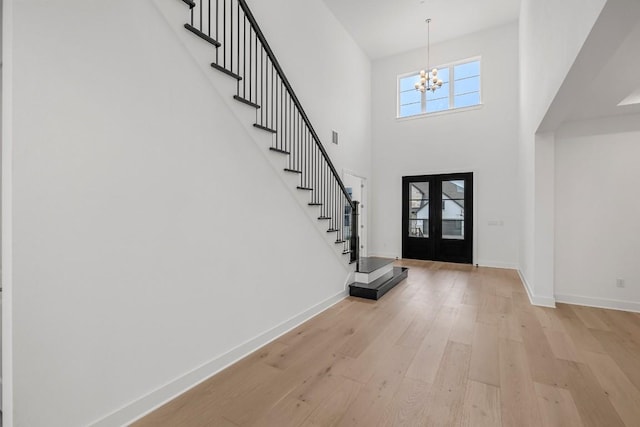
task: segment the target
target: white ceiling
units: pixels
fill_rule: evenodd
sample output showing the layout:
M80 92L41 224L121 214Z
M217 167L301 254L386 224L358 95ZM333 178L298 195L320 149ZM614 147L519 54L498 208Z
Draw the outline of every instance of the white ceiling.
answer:
M564 123L588 120L605 117L640 114L640 104L631 102L635 96L640 95L640 56L637 51L640 44L640 2L608 2L597 20L579 54L545 116L538 131L553 131Z
M515 20L519 17L520 0L323 0L329 8L371 59L375 59L426 46L426 18L431 18L431 44L436 43L504 24Z

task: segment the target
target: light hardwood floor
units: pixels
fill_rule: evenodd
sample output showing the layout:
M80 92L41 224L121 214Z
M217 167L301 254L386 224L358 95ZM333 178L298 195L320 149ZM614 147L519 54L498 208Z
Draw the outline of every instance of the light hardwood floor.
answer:
M409 277L378 302L348 298L133 424L138 427L149 426L427 426L640 426L640 314L559 304L557 310L531 306L515 271L416 261L402 261L397 264L410 267Z

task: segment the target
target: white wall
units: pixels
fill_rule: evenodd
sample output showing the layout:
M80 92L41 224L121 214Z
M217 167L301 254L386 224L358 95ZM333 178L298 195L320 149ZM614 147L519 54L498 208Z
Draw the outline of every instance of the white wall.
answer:
M546 218L553 217L553 199L538 203L536 196L536 183L539 178L543 184L548 179L539 175L553 169L553 150L545 150L536 154L536 131L604 5L607 0L568 0L564 1L544 0L522 0L520 9L519 30L520 96L520 131L518 160L519 180L519 216L521 220L519 254L519 265L534 303L553 306L553 284L548 282L554 267L547 263L554 258L545 256L544 260L536 259L536 254L547 254L554 249L546 235L553 234L553 222L535 217L539 213Z
M640 274L637 257L640 252L640 201L637 196L637 184L640 180L640 171L637 166L637 160L640 156L640 116L632 115L586 122L578 122L565 125L556 134L555 158L556 190L555 213L556 223L555 246L556 253L555 286L556 297L559 301L640 311ZM625 288L617 288L616 281L619 277L627 282Z
M474 172L475 194L475 242L474 261L483 265L513 267L517 265L517 200L516 173L517 169L518 41L517 25L511 24L433 46L431 50L431 65L443 64L482 55L482 73L483 107L474 110L403 120L396 120L397 76L423 68L426 54L424 48L376 61L373 65L372 89L373 93L373 158L374 172L372 246L371 253L389 256L401 256L401 176L451 172ZM489 221L502 221L503 226L488 226Z
M15 2L10 60L13 69L12 178L13 207L12 248L11 275L13 338L13 411L6 415L18 426L85 426L125 406L125 411L106 419L105 426L127 421L121 418L150 408L170 385L197 381L202 372L219 368L251 339L262 336L324 302L343 295L348 268L337 257L264 156L265 147L259 147L225 102L234 92L221 93L211 85L209 64L195 62L153 2L71 0L64 2ZM293 0L256 2L256 14L308 112L326 141L332 127L342 132L343 145L330 149L337 166L368 173L369 103L369 62L319 0L305 2L304 7ZM177 26L187 18L187 7L179 0L156 0L165 8L175 8Z

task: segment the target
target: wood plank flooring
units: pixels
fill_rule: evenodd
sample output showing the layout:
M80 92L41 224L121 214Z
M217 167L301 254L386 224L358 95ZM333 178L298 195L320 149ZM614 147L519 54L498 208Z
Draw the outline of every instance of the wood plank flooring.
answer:
M133 424L138 427L159 426L465 426L640 426L640 314L559 304L557 310L531 306L516 271L432 262L403 260L395 264L410 268L408 278L379 301L348 298Z

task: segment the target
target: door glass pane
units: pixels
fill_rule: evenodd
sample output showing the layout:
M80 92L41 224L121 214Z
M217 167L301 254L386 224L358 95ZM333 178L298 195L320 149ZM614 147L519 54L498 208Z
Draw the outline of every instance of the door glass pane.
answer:
M464 187L464 180L450 180L442 182L442 239L451 239L464 240L464 218L465 210Z
M409 237L420 238L429 238L429 182L415 182L410 184L409 195L409 228L408 232Z

